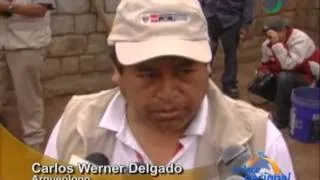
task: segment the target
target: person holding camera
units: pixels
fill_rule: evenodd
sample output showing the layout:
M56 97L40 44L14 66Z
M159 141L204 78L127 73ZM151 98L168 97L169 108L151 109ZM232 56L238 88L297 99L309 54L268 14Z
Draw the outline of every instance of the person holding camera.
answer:
M292 27L287 19L279 17L274 17L266 20L263 29L264 34L267 38L262 45L262 55L261 64L257 72L257 79L263 79L272 75L276 78L275 100L276 110L274 124L280 129L288 127L289 122L291 103L290 98L292 89L301 86L312 86L319 78L319 71L320 65L319 50L312 39L304 32L298 29Z
M42 90L40 80L40 66L43 61L43 48L51 42L50 15L49 13L50 5L54 4L54 0L30 1L32 0L0 0L0 49L3 49L5 58L11 75L17 101L17 106L23 130L23 142L37 150L41 150L41 144L43 143L45 136L45 131L43 127L43 115L44 111L43 107Z

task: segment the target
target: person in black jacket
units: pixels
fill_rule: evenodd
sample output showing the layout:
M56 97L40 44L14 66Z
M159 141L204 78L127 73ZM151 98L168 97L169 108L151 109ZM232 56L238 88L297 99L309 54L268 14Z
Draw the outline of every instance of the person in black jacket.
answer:
M225 66L224 73L221 79L221 81L223 88L223 92L227 95L233 98L239 98L239 92L237 86L237 59L236 54L237 48L240 38L244 40L247 36L248 28L252 24L254 16L254 0L199 0L202 6L203 11L207 19L208 23L209 33L211 40L212 52L214 58L218 45L218 40L221 39L224 51L225 57Z

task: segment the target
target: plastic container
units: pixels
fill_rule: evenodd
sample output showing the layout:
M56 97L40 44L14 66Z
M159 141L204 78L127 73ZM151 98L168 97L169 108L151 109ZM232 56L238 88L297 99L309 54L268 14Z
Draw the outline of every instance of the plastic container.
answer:
M296 88L292 91L291 98L292 106L291 110L290 127L290 135L295 139L301 142L310 143L320 143L320 88L298 87L300 88Z

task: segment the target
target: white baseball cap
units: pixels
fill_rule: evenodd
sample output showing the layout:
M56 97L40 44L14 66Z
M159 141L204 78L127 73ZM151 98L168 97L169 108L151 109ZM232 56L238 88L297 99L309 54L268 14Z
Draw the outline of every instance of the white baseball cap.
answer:
M132 65L161 56L178 56L204 63L210 63L212 56L210 46L206 20L198 0L121 0L116 12L113 26L108 39L108 44L115 47L118 60L123 65Z

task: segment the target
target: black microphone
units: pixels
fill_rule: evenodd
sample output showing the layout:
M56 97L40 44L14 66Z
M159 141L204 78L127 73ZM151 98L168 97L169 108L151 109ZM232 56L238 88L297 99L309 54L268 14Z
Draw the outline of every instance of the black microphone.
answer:
M93 163L97 165L110 165L109 159L103 154L101 153L96 152L96 153L89 154L85 159L86 160Z
M110 165L109 159L103 154L101 153L96 153L98 152L90 154L84 159L78 156L74 155L72 155L69 161L69 164L73 165L77 165L76 166L80 163L81 164L85 164L102 165Z
M238 145L233 145L235 146L231 146L225 149L222 155L222 159L221 159L226 169L230 170L231 173L236 174L227 178L228 180L232 180L228 178L230 178L234 179L238 178L238 179L246 176L245 172L240 172L242 171L236 172L233 171L237 168L241 168L245 162L246 163L252 156L252 155L248 148ZM239 177L236 176L240 175L239 176Z
M230 176L225 179L226 180L243 180L246 178L236 175L232 175L234 176Z

